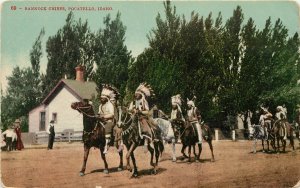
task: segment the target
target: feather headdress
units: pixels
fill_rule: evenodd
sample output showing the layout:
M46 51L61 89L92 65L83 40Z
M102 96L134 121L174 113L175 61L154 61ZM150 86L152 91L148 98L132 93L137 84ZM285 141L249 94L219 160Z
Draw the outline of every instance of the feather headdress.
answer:
M145 97L155 96L154 92L150 85L146 83L141 83L136 90L135 93L137 93L141 94Z
M102 86L101 97L105 97L109 99L110 100L118 100L118 99L120 95L120 94L116 88L110 85L106 84L102 84Z

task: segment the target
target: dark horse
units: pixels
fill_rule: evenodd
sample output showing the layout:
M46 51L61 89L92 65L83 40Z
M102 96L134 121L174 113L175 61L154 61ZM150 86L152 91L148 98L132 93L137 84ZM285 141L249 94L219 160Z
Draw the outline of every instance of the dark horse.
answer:
M181 138L182 145L181 154L182 152L184 158L188 158L188 161L191 162L191 148L193 148L194 156L196 162L200 162L200 157L202 150L202 144L198 143L198 137L196 132L196 128L189 123L184 123L180 121L173 121L172 123L174 128L179 134L180 140ZM203 140L207 142L209 145L211 151L211 155L212 155L211 161L214 162L214 157L212 141L212 132L210 128L207 124L202 124L201 127ZM197 155L195 147L197 143L199 152ZM185 150L188 146L188 157L185 153Z
M105 168L103 172L107 174L108 174L108 166L105 155L103 153L105 145L105 132L104 127L102 122L98 121L97 117L95 115L92 105L91 105L87 103L79 102L76 102L72 103L71 108L77 110L81 113L83 114L83 133L82 138L84 145L84 158L82 168L80 172L80 176L83 176L85 173L86 165L89 153L91 147L94 147L100 149L101 158L103 159ZM121 150L119 153L120 159L119 168L118 166L118 171L121 171L123 168L123 153Z
M128 113L128 111L126 107L119 107L119 118L117 124L122 130L122 134L121 132L123 142L125 145L128 151L126 155L127 164L126 166L129 171L132 171L132 169L130 165L130 158L131 158L133 165L133 169L132 177L136 177L138 176L138 172L135 159L134 152L137 147L143 145L144 140L140 137L139 133L138 124L138 117L136 114L132 114ZM151 146L151 144L148 144L148 149L151 155L150 165L153 167L152 171L153 175L157 173L158 160L164 149L163 143L161 139L153 139L152 142L154 146L154 150ZM154 155L155 153L155 162L153 161Z
M279 141L281 141L283 149L283 152L285 152L286 144L286 139L289 139L290 141L290 145L291 145L293 150L295 150L294 146L293 131L293 127L285 120L276 120L274 123L273 128L272 126L272 131L275 136L275 140L277 141L277 146L275 150L276 151L279 153L280 152L280 148Z

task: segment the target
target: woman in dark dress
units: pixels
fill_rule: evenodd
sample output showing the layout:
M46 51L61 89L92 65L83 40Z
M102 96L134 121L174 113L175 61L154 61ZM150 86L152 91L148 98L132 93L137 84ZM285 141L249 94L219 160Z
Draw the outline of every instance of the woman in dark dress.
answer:
M15 122L15 131L17 135L17 139L16 148L17 150L21 150L25 148L24 147L21 137L21 134L20 121L18 118Z

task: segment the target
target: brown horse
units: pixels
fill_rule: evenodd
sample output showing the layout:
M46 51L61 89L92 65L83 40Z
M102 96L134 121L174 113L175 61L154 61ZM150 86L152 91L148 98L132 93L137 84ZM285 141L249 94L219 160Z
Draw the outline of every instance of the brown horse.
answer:
M183 156L183 158L188 158L188 161L191 162L191 148L193 148L194 157L196 162L200 162L200 157L202 150L202 144L198 143L198 137L196 132L196 128L189 123L184 123L181 121L172 121L173 126L176 131L174 132L178 132L182 143L182 147L181 152ZM207 142L209 145L211 152L211 157L212 155L211 161L213 162L215 161L214 157L212 141L212 132L210 128L207 124L202 124L201 127L203 140ZM195 148L197 143L199 153L197 154ZM185 154L185 150L188 146L188 156Z
M138 176L138 172L135 159L134 152L137 147L140 146L144 145L144 139L141 138L139 134L138 122L138 118L136 114L132 114L128 113L128 111L126 107L119 107L119 118L117 124L122 130L122 134L121 132L123 142L125 145L128 151L126 155L127 164L126 166L129 171L132 171L132 169L130 165L130 158L131 158L133 165L133 169L132 177L136 177ZM154 148L151 147L151 144L148 144L148 149L151 155L150 165L153 167L151 174L156 174L157 172L158 160L164 150L164 148L163 141L160 139L156 139L154 136L154 139L149 141L153 142ZM155 162L153 161L154 157L155 154Z
M279 141L281 141L283 149L283 152L285 152L286 146L286 139L289 139L290 141L290 145L291 145L293 150L295 150L294 145L293 133L293 129L291 125L285 120L276 120L274 123L272 130L275 136L275 140L277 141L277 146L275 152L277 151L278 153L280 152L280 148Z
M89 153L91 147L94 147L100 149L101 158L103 159L105 168L103 172L107 174L109 173L108 169L108 165L106 159L105 154L103 154L104 149L105 145L105 132L103 124L103 122L99 121L96 116L93 109L93 106L85 102L75 102L71 104L71 108L78 111L83 114L83 133L82 138L84 145L84 158L82 167L80 171L80 176L83 176L85 174L86 166L87 161ZM119 151L120 161L118 169L118 171L124 170L123 169L123 151Z

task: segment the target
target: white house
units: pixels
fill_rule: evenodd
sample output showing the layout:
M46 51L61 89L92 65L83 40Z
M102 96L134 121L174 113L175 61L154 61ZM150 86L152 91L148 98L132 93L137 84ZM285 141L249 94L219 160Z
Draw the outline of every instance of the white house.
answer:
M76 80L65 79L61 79L42 102L42 104L29 112L29 132L36 132L34 133L45 132L48 128L50 120L55 120L55 132L62 132L68 129L72 129L75 131L83 131L83 119L82 114L75 110L71 109L71 103L81 101L84 99L90 99L94 96L97 97L97 85L93 82L86 82L83 77L84 71L84 66L79 66L75 68L76 70Z

